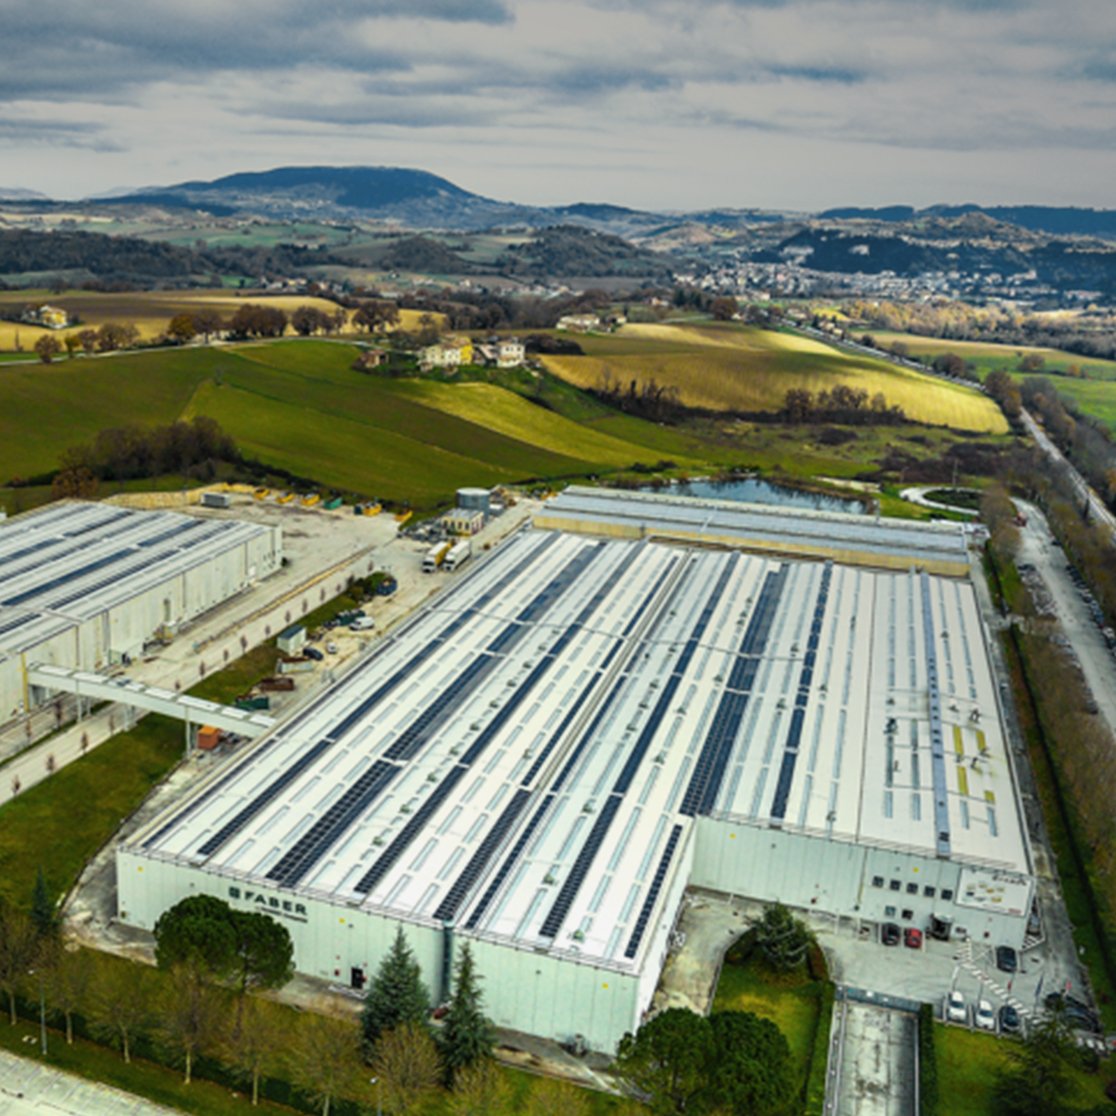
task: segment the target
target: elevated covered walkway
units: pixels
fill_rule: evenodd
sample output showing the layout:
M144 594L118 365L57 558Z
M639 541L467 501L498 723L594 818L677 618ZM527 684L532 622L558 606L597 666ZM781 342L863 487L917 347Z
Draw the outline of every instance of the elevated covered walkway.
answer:
M27 668L27 681L30 686L53 691L63 691L94 702L108 701L166 715L186 722L187 727L205 725L213 726L227 732L254 738L270 730L276 722L274 718L262 713L244 710L146 684L124 677L111 677L96 673L51 665L33 664Z

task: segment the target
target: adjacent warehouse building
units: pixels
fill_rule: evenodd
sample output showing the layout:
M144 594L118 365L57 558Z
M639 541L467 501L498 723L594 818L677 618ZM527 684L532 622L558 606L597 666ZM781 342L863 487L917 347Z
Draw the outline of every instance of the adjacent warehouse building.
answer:
M47 696L27 685L26 668L35 663L96 670L137 657L158 632L172 632L278 569L283 558L280 529L224 520L218 521L165 512L138 511L109 505L68 501L0 522L0 722L34 707Z
M893 919L1019 946L1031 900L1031 873L975 591L966 579L929 574L909 558L893 569L538 529L522 532L383 642L376 653L118 850L119 917L149 930L164 909L188 894L207 893L281 917L291 931L300 971L361 987L402 923L435 995L445 992L456 942L468 938L484 975L487 1009L500 1026L611 1050L651 1003L685 888L691 884L867 920Z

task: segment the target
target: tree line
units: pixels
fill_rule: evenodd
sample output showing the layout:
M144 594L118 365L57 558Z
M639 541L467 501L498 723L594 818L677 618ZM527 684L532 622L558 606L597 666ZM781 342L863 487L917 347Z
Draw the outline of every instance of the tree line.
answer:
M867 391L838 383L832 389L824 389L816 393L804 388L789 389L785 394L783 410L778 414L782 421L793 424L831 422L847 425L881 425L902 424L908 421L906 414L899 405L889 405L881 392L871 396Z
M171 474L181 474L211 480L218 463L240 464L243 459L234 439L222 429L217 421L207 416L197 416L190 420L149 427L131 426L101 430L90 442L68 448L61 454L60 467L52 482L54 498L74 497L87 498L94 495L99 481L150 478Z
M297 1012L259 997L259 991L282 988L293 974L291 938L284 927L265 913L238 911L212 896L196 895L181 901L162 915L155 926L155 967L66 945L60 922L40 871L29 908L0 899L0 994L10 1026L39 1014L59 1025L68 1045L81 1035L115 1049L126 1064L141 1056L178 1068L185 1085L202 1075L247 1091L254 1107L264 1096L327 1116L379 1108L396 1116L409 1116L436 1099L450 1116L551 1116L590 1116L585 1092L568 1083L540 1079L524 1093L493 1061L494 1032L484 1013L481 982L467 941L457 950L452 994L437 1027L432 1024L430 997L401 927L373 977L360 1018L316 1002L313 1010Z
M1092 310L1080 318L1026 312L1003 306L977 306L946 299L937 299L924 302L902 302L854 300L846 305L847 315L874 328L938 338L990 342L1006 345L1059 348L1089 358L1116 359L1116 312Z
M652 377L642 381L633 377L626 383L615 378L609 369L605 369L596 387L590 393L607 404L623 412L656 422L673 423L682 420L687 410L682 403L679 390L671 385L661 385Z

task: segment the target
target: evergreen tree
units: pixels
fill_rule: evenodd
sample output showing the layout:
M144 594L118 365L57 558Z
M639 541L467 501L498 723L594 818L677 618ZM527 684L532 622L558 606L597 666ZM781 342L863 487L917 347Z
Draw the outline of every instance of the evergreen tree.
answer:
M421 969L406 941L403 929L399 927L391 948L382 960L366 996L362 1017L362 1032L367 1051L371 1049L383 1033L410 1022L425 1028L430 1008L430 994L422 979Z
M32 896L30 916L37 937L42 941L54 938L59 928L55 905L51 898L41 866L38 870Z
M455 968L453 993L443 1023L441 1039L443 1061L449 1083L453 1084L454 1076L458 1071L491 1055L494 1042L492 1026L482 1010L482 995L469 944L464 941Z
M776 971L791 971L804 964L811 939L810 931L803 921L797 918L780 902L765 907L762 917L756 928L757 943L768 965Z

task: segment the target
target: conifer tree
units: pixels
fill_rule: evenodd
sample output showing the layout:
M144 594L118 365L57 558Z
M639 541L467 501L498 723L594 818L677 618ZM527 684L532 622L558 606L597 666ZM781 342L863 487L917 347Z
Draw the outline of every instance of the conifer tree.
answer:
M362 1030L366 1049L370 1051L384 1032L409 1022L426 1028L430 1005L430 994L422 979L421 969L405 937L402 927L399 927L391 948L382 960L366 996L362 1017Z
M51 898L41 866L37 872L31 903L30 917L38 940L45 941L54 938L59 928L55 905Z
M452 997L444 1019L441 1040L443 1061L448 1080L451 1085L457 1072L491 1055L494 1043L492 1025L482 1010L482 997L469 943L464 941L456 964Z

